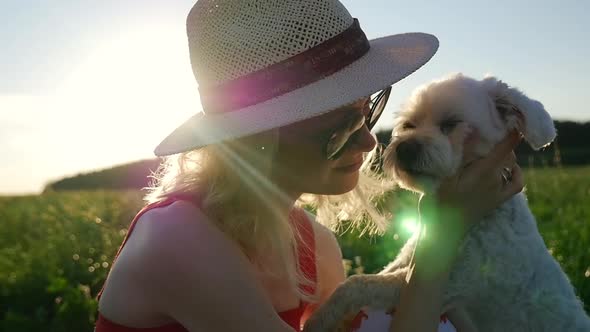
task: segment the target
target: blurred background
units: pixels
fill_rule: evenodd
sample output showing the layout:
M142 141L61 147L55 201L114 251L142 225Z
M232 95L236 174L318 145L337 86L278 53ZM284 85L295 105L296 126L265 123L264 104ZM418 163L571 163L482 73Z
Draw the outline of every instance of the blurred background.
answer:
M199 98L189 62L185 31L185 18L194 1L131 0L94 2L65 0L45 1L0 1L0 154L3 158L0 171L0 331L92 331L96 312L96 293L100 289L131 219L142 205L142 188L148 184L147 176L159 165L151 152L161 139L188 117L200 111ZM370 39L394 33L417 31L433 33L440 39L440 50L424 68L395 85L386 112L375 130L380 142L387 143L395 111L415 87L457 71L478 79L489 73L520 89L533 98L540 100L556 121L559 138L548 149L534 153L524 145L518 149L519 162L525 169L528 199L550 252L560 262L587 308L590 301L590 157L590 111L585 100L590 71L590 44L587 40L589 1L473 1L461 0L441 2L423 1L399 2L388 0L342 1ZM376 273L395 256L406 239L412 234L415 217L416 195L395 191L396 215L389 232L383 237L370 237L348 232L338 235L349 273Z

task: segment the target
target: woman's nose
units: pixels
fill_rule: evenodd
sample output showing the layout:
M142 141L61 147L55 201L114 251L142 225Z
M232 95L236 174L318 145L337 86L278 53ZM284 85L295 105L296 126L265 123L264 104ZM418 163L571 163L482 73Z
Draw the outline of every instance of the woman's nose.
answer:
M359 150L363 152L367 152L372 151L375 147L377 143L376 139L371 133L367 126L365 125L357 131L352 138L353 142L351 149Z

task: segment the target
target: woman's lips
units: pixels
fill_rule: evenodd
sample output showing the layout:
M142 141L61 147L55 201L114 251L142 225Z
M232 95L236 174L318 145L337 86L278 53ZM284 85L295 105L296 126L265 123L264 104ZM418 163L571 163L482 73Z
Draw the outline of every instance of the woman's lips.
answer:
M359 170L362 165L363 161L359 161L345 166L340 167L336 167L335 170L345 172L353 172Z

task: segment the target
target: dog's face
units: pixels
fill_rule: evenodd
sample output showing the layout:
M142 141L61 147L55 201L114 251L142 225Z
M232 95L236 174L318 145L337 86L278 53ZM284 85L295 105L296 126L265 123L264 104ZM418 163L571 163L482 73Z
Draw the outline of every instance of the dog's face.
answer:
M391 141L384 153L384 170L391 173L402 187L419 192L430 192L435 190L442 179L456 173L461 166L483 156L512 129L519 129L533 148L538 149L552 142L556 135L552 119L539 102L528 98L519 91L492 77L479 81L458 74L431 83L417 89L396 117Z

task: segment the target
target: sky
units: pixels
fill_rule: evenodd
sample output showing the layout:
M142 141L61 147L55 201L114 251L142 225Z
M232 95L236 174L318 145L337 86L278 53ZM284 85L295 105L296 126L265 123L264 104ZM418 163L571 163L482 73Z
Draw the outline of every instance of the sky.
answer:
M68 176L153 157L153 148L180 123L201 109L196 84L190 66L186 39L185 18L194 0L68 0L37 1L27 0L0 0L0 157L0 195L39 193L47 183ZM508 1L454 0L445 1L343 0L351 15L357 18L369 39L402 32L429 32L440 38L440 49L433 59L417 72L395 85L386 111L376 129L389 128L395 111L415 87L457 71L478 79L491 73L542 102L556 120L590 121L590 109L584 101L590 84L590 43L588 39L590 0L530 0Z

